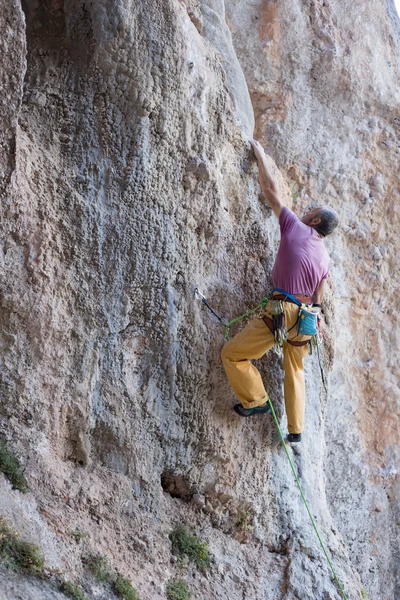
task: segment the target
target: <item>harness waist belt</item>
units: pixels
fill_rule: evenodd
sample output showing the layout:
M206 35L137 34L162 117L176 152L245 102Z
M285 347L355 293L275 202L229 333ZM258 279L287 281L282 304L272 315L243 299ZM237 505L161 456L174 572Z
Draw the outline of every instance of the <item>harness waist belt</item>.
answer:
M299 294L294 294L293 296L302 303L309 304L313 301L312 300L310 296ZM273 299L280 300L296 304L291 298L283 294L275 293L273 295Z

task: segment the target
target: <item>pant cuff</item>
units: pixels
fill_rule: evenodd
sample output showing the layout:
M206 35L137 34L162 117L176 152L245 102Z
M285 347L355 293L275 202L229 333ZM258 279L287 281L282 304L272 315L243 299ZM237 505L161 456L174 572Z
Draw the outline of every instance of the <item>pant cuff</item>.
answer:
M254 408L255 407L264 405L269 399L269 396L267 395L262 398L262 399L251 402L245 402L247 403L241 402L242 406L246 409Z

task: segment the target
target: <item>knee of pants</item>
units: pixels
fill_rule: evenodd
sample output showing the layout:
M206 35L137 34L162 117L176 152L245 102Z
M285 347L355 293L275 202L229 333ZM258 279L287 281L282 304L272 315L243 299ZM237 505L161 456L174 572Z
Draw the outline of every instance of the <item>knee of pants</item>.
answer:
M304 356L299 356L299 357L291 355L287 352L284 355L284 365L285 371L289 370L293 372L299 372L304 370Z
M293 364L287 365L288 364L284 365L285 369L285 373L287 371L294 373L299 373L304 371L304 365Z
M221 356L222 360L229 360L232 358L232 354L230 350L230 342L226 342L228 343L225 343L221 350Z

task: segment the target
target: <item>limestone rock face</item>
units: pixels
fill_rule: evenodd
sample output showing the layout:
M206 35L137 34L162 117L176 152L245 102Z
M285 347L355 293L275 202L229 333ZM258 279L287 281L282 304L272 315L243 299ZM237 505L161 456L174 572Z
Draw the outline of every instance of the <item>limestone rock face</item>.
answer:
M393 599L398 593L399 436L398 341L396 250L399 215L397 174L399 115L398 23L392 6L378 0L351 3L182 0L65 0L1 1L1 231L1 431L24 463L31 492L23 496L1 475L0 514L45 554L47 568L83 585L88 598L114 598L111 591L91 579L83 561L88 551L108 556L110 564L133 582L141 600L165 599L165 583L172 577L185 577L195 599L331 600L341 597L307 515L282 448L272 449L275 426L268 415L250 422L238 419L231 409L235 401L218 358L225 332L194 295L196 285L225 319L243 313L271 291L269 276L280 236L275 217L261 201L256 162L247 142L254 120L245 79L253 102L256 132L281 171L278 182L286 202L300 212L311 202L329 201L342 215L341 229L326 241L334 264L325 307L324 359L331 378L326 395L322 389L315 355L307 360L307 427L301 447L289 449L314 516L348 598ZM186 522L208 545L214 560L205 574L175 562L168 535L176 522ZM0 599L61 598L52 578L45 583L4 570L0 570ZM280 418L282 414L282 372L275 356L266 356L259 365Z
M399 472L399 346L396 340L399 330L397 299L399 284L396 262L400 210L398 173L399 147L399 19L392 4L380 1L343 3L310 2L306 10L301 2L254 2L243 7L228 0L227 11L239 60L245 72L255 110L257 135L263 139L267 150L276 161L293 193L295 206L301 211L311 202L331 204L341 215L341 229L327 241L333 264L335 318L332 324L336 348L325 415L326 453L325 469L327 498L332 517L346 540L350 558L371 598L396 598L399 594Z

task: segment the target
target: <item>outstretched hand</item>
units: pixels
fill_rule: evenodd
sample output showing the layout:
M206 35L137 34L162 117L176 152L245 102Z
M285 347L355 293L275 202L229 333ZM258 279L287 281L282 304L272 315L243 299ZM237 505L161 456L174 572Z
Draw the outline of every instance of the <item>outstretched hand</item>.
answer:
M265 155L265 154L264 150L262 146L257 140L252 139L251 138L250 143L253 149L257 159L258 159Z

